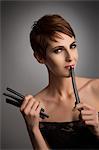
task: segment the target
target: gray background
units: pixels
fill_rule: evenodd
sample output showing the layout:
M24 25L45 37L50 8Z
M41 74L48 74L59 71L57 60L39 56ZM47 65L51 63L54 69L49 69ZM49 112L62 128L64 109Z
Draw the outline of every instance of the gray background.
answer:
M98 46L99 38L99 3L94 1L95 2L64 2L66 1L58 2L44 2L16 2L2 2L1 26L2 44L2 51L0 51L0 72L2 76L2 80L0 84L0 92L4 92L7 86L8 86L24 94L34 94L47 85L47 79L48 81L47 72L45 66L37 63L37 62L32 55L32 50L30 46L29 39L29 31L30 33L32 23L37 20L42 16L46 14L51 14L56 13L61 15L70 22L76 34L78 46L79 59L78 64L76 70L76 74L80 76L88 77L92 77L94 78L99 77L99 44ZM18 109L15 107L5 103L5 99L4 96L1 96L2 106L1 118L2 120L2 128L1 126L2 132L1 136L2 138L2 149L30 149L32 148L26 128L24 121ZM2 65L2 72L1 69L1 63Z
M1 103L1 4L0 6L0 105ZM1 104L0 106L0 136L1 134ZM0 137L0 148L1 146L1 135Z

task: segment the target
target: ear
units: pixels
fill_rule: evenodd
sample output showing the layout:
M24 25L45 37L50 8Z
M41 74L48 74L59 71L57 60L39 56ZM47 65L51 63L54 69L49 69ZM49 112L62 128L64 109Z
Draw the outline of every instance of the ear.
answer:
M36 58L39 63L44 64L45 64L45 60L43 56L39 55L35 52L34 54L33 52L34 57Z

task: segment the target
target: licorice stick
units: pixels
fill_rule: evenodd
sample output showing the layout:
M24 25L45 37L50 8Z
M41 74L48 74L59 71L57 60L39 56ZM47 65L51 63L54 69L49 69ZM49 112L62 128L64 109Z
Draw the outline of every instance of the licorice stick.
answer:
M77 88L76 84L75 79L74 67L70 66L70 71L72 80L72 84L75 96L76 101L75 104L75 105L81 102L80 101L80 100Z
M23 99L24 99L24 96L18 92L12 89L7 87L6 89L8 89L6 90L18 96Z
M10 99L6 99L6 102L10 104L15 105L15 106L20 107L22 103L22 99L24 99L25 96L20 93L12 89L7 87L6 89L7 89L7 91L11 92L12 93L20 97L21 99L20 99L14 96L14 95L11 95L11 94L6 94L6 93L3 93L3 95L7 96L6 96L15 99L17 102L16 102ZM40 117L44 119L46 117L48 118L49 117L47 114L44 113L44 109L42 107L40 112ZM18 102L18 103L17 103Z

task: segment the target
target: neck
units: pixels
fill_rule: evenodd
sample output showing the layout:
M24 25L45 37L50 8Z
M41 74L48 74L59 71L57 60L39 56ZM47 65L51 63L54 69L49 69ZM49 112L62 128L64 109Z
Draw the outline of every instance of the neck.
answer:
M55 96L65 98L71 96L71 95L73 91L71 77L57 77L52 74L49 73L49 83L48 87L49 91L50 94L55 97Z

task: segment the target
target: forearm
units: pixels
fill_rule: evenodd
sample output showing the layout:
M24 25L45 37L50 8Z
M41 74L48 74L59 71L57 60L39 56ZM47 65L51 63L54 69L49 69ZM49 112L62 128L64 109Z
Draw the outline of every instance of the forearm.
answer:
M36 129L32 129L32 132L34 136L35 144L35 149L38 150L49 150L48 146L43 137L41 133L39 128L34 128Z
M39 126L40 117L40 113L42 106L41 108L41 103L35 99L32 95L28 95L26 96L25 96L24 100L21 106L20 110L22 114L26 124L27 128L31 141L33 148L33 149L38 150L48 150L48 147L40 131Z
M49 150L48 146L43 137L41 133L39 128L30 128L27 124L26 122L28 132L30 137L31 142L34 150Z

